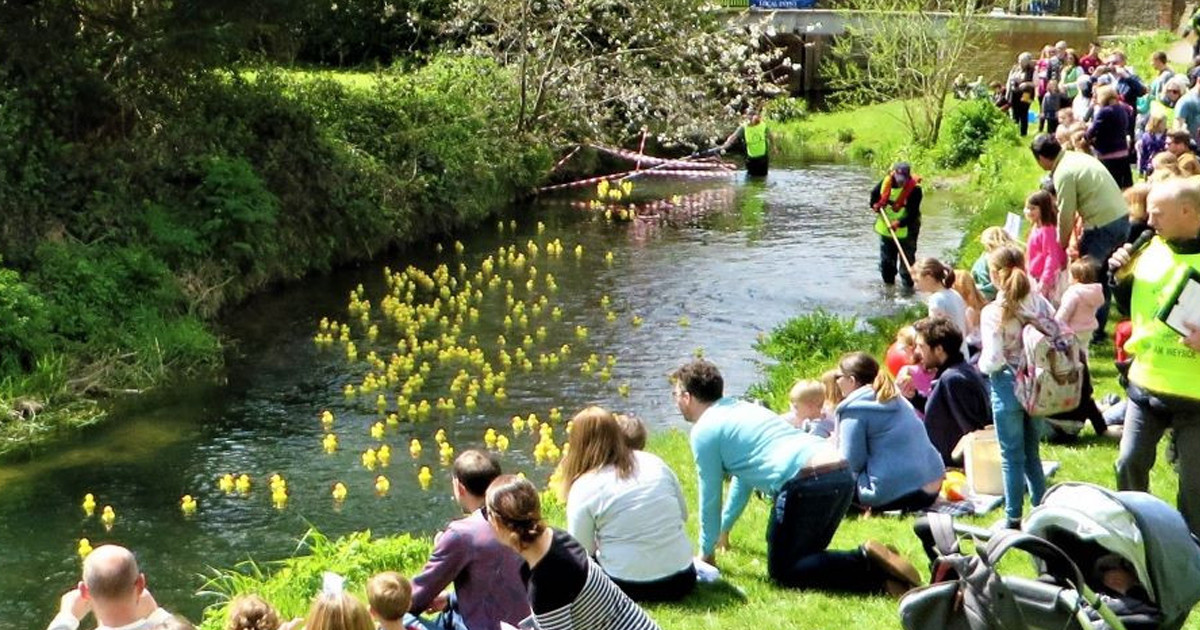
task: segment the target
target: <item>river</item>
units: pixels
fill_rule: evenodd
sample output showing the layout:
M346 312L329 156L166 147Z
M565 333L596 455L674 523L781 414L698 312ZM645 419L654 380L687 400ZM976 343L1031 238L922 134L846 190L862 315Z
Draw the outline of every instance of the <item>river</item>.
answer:
M638 183L636 197L677 197L684 209L663 223L611 222L560 197L512 208L502 219L472 231L410 249L397 256L318 277L254 298L224 320L230 355L225 373L169 385L150 395L115 406L112 421L50 447L32 462L0 466L0 628L40 628L52 617L59 594L78 580L77 541L118 542L136 550L151 587L163 604L196 620L208 601L194 595L208 567L228 567L247 558L268 560L288 556L310 524L332 536L367 527L377 534L432 531L456 512L433 437L441 427L456 450L482 445L485 426L510 435L509 417L534 413L544 420L554 406L566 417L593 402L638 414L654 430L686 427L671 402L666 374L699 348L725 372L727 392L740 393L757 379L755 338L793 316L820 308L839 313L884 314L913 301L879 284L876 269L877 242L864 201L874 177L862 167L823 165L773 169L767 182ZM510 353L541 325L547 334L529 349L533 370L508 369L504 402L481 393L474 410L435 411L423 422L387 427L383 441L393 449L391 466L372 472L362 466L360 453L379 444L368 428L384 417L374 410L375 392L348 399L342 389L363 380L366 354L373 349L386 361L399 337L385 324L374 343L355 327L358 362L349 363L342 344L321 348L313 340L322 316L346 322L348 294L361 284L376 322L387 287L384 268L399 272L411 264L429 273L445 262L454 276L462 263L470 277L500 246L515 245L529 258L524 269L498 268L495 274L516 280L513 294L530 305L543 294L548 304L525 328L504 326L505 288L484 289L477 323L464 322L460 343L473 334L490 357L503 333ZM927 195L921 253L939 256L957 244L962 228L954 206L938 194ZM536 437L514 436L503 465L545 480L552 466L535 464L530 454ZM419 396L436 401L459 366L435 366ZM249 496L226 495L217 485L224 473L250 475ZM286 478L290 500L282 511L273 507L267 477L274 472ZM324 453L321 411L332 412L339 450ZM537 366L538 353L557 352L564 343L572 349L556 368ZM416 478L420 465L433 469L432 489L422 492ZM97 518L103 505L113 505L117 519L109 532ZM392 483L387 497L376 497L372 480L382 472ZM349 489L345 504L335 505L329 488L340 480ZM80 503L87 492L95 494L97 516L86 517ZM199 508L189 517L179 507L184 493L197 498ZM606 383L598 375L608 354L617 360ZM530 263L539 269L535 291L524 289ZM579 367L593 352L601 364L589 374ZM419 460L408 454L414 436L425 445ZM564 253L548 257L545 245L559 239ZM558 291L545 289L545 274L553 274ZM540 245L537 257L527 253L530 240ZM554 307L562 309L560 322L549 316Z

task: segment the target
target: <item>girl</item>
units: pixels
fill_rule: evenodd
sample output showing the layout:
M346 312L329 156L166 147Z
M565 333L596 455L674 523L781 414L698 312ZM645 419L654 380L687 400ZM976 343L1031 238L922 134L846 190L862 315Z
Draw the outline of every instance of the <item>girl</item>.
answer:
M972 266L971 273L977 287L985 300L989 302L995 298L997 290L992 284L988 267L988 257L991 252L1006 246L1020 246L1002 227L994 226L984 229L979 237L984 250Z
M969 351L965 339L967 329L966 304L960 295L954 291L955 273L952 268L933 258L926 258L917 262L914 268L916 290L929 294L927 304L929 317L944 317L950 320L965 337L961 349L963 356L968 356Z
M966 306L966 314L967 328L964 337L971 354L965 356L971 358L978 354L981 344L981 340L979 324L981 312L986 303L981 293L977 288L972 275L965 270L956 270L954 289L963 299Z
M696 578L690 544L685 529L687 515L686 502L675 474L661 459L652 454L630 449L619 421L611 412L599 407L589 407L574 415L568 450L559 468L562 478L561 496L566 500L567 530L589 556L593 556L614 584L636 601L673 601L681 599L694 589Z
M1045 479L1038 450L1042 419L1029 417L1015 395L1015 374L1023 351L1022 342L1023 321L1030 319L1053 320L1054 310L1047 300L1033 291L1032 282L1025 269L1023 253L1015 247L1004 247L989 255L989 269L993 282L1000 290L996 300L984 308L981 317L982 348L978 368L990 377L993 417L1001 449L1006 515L1009 527L1019 529L1027 483L1033 505L1039 505L1045 492Z
M1024 212L1033 227L1030 233L1027 248L1028 272L1035 281L1038 293L1055 304L1065 288L1065 283L1060 277L1066 268L1067 258L1065 249L1058 243L1057 210L1050 194L1044 191L1038 191L1031 194L1026 201Z
M1152 186L1148 183L1139 183L1124 192L1124 198L1129 208L1130 231L1126 238L1126 243L1133 243L1145 231L1150 229L1148 221L1148 214L1146 201ZM1164 155L1174 156L1168 153Z
M1156 170L1153 161L1154 157L1166 151L1167 135L1167 127L1165 117L1157 113L1149 115L1144 131L1138 139L1136 147L1139 173L1146 179Z
M256 595L247 595L236 598L230 607L226 630L279 630L281 623L278 614L268 603Z
M1103 289L1098 280L1099 262L1087 255L1073 262L1070 266L1071 285L1067 288L1062 297L1062 302L1056 313L1055 319L1072 330L1078 338L1080 345L1086 353L1094 332L1099 326L1095 313L1104 303Z
M310 609L304 628L306 630L376 630L367 606L350 594L345 592L338 593L323 593L315 599Z

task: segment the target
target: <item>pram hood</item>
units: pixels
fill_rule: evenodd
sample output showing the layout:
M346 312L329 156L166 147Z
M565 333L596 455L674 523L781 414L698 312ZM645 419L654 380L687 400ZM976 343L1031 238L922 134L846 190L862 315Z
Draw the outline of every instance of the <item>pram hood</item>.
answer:
M1115 492L1095 485L1082 483L1061 483L1048 491L1041 505L1033 510L1023 525L1026 532L1045 538L1053 528L1066 532L1081 540L1095 543L1127 559L1134 567L1140 580L1163 613L1165 627L1178 627L1200 599L1200 548L1178 511L1150 494L1139 492Z

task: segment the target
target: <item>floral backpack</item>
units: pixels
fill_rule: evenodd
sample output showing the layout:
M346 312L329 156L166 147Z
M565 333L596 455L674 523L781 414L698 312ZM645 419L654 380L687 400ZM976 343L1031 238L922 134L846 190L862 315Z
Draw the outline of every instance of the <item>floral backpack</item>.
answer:
M1043 417L1073 410L1080 406L1084 373L1083 354L1077 338L1072 331L1050 318L1038 317L1023 319L1022 338L1022 352L1015 377L1015 395L1030 416Z

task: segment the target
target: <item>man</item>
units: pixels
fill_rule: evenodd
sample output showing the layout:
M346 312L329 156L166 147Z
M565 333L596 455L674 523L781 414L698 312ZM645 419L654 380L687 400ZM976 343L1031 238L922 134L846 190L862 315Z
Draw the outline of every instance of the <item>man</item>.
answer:
M516 626L530 614L524 573L528 570L521 557L498 541L490 524L481 512L489 484L501 474L501 468L493 455L476 450L466 450L454 461L451 480L454 498L467 516L452 522L436 539L432 553L421 573L413 578L411 614L419 615L429 610L441 610L440 614L431 621L422 620L429 630L499 630L501 621ZM443 590L453 582L455 589L453 595L443 595Z
M1079 257L1090 256L1097 260L1107 260L1114 250L1124 242L1129 230L1128 208L1114 178L1101 162L1091 155L1075 151L1064 151L1052 136L1041 134L1034 139L1031 150L1038 164L1052 175L1057 200L1059 241L1064 249L1068 247L1077 214L1081 218L1084 229L1078 244ZM1103 340L1110 294L1106 289L1105 304L1096 312L1099 325L1094 340ZM1107 289L1106 277L1098 279Z
M1168 427L1174 431L1179 483L1176 503L1193 533L1200 536L1200 389L1196 382L1200 372L1200 320L1186 321L1178 331L1158 319L1157 313L1171 301L1187 273L1200 273L1200 184L1190 179L1173 179L1154 185L1147 199L1149 223L1158 233L1139 254L1128 245L1115 252L1108 266L1116 270L1114 294L1118 304L1131 315L1132 333L1124 348L1133 357L1128 376L1128 400L1120 449L1116 465L1118 485L1121 490L1149 491L1149 472L1155 463L1157 444Z
M941 455L946 466L956 465L952 456L953 450L964 435L983 428L993 422L988 385L977 369L967 362L961 351L963 335L949 318L932 317L920 320L913 325L916 331L915 359L927 370L936 370L937 376L927 399L914 392L910 399L917 408L924 410L926 431L932 443Z
M1175 104L1175 129L1190 132L1194 138L1200 130L1200 82L1193 79L1189 83L1191 85Z
M104 545L94 549L84 560L81 582L76 588L63 595L60 601L60 610L49 626L49 630L77 630L82 620L90 612L95 616L98 630L114 629L127 630L152 630L171 619L172 615L158 606L152 595L146 588L146 578L140 571L137 561L128 549L115 545Z
M1097 67L1101 64L1100 55L1100 44L1096 42L1090 42L1087 54L1079 58L1079 64L1085 73L1091 75Z
M909 267L915 260L917 245L921 224L921 204L923 196L920 178L912 175L910 163L898 162L884 179L871 190L870 205L876 216L874 229L880 240L880 271L883 282L889 285L894 284L898 269L904 287L910 291L914 285Z
M846 513L855 491L855 481L839 451L824 439L800 431L768 409L724 395L722 377L715 364L696 358L672 373L675 402L685 420L693 424L690 440L698 472L700 549L703 560L714 564L717 547L727 548L729 532L740 517L753 490L760 491L774 500L767 531L768 574L782 586L856 592L886 592L897 595L920 581L910 562L879 543L868 541L855 551L827 551L828 545ZM732 477L728 497L722 510L722 484L727 475Z
M1167 151L1175 155L1180 169L1185 175L1200 174L1200 164L1191 148L1192 136L1189 132L1182 130L1175 130L1167 134Z
M720 148L722 153L729 149L740 137L744 141L747 159L746 164L747 174L752 177L765 177L769 169L769 161L767 127L760 114L756 112L750 114L746 122L727 138Z
M1150 82L1149 93L1151 97L1156 97L1165 89L1167 82L1175 76L1174 71L1169 67L1167 55L1164 51L1155 51L1151 57L1151 63L1153 70L1154 79Z

